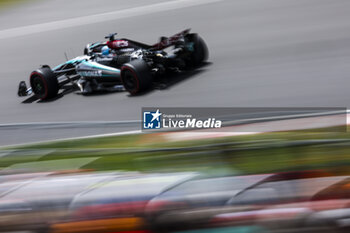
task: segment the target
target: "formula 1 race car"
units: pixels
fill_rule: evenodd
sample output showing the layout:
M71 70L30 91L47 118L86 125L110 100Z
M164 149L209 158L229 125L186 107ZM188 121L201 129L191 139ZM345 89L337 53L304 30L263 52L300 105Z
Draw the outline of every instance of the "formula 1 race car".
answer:
M67 84L71 84L79 89L83 95L98 91L119 90L125 90L134 95L150 88L153 80L164 77L167 73L174 72L179 72L197 67L207 59L208 55L207 46L201 37L197 34L193 33L189 33L190 29L188 29L169 37L161 37L159 42L153 45L149 45L128 39L115 39L116 33L106 36L107 41L88 44L84 50L84 55L77 57L57 66L52 69L47 65L45 65L31 73L30 78L30 85L29 89L24 81L19 82L18 96L34 95L39 99L43 100L56 97L60 89L64 89Z

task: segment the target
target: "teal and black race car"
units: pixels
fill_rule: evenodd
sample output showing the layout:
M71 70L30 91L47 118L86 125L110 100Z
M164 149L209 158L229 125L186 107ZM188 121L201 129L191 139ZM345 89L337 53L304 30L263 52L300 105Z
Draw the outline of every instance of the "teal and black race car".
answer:
M169 37L161 37L159 42L153 45L149 45L128 39L124 38L120 39L115 39L116 33L108 35L105 42L98 42L87 45L84 50L84 55L67 61L51 69L47 64L31 73L30 78L30 86L28 89L25 82L21 81L19 85L18 94L20 96L34 95L38 99L44 100L56 97L61 89L74 88L78 88L82 94L89 94L98 91L120 91L125 90L134 95L151 88L155 79L161 79L171 72L180 72L186 70L195 68L202 64L208 57L208 50L206 45L202 38L196 33L191 33L188 29Z

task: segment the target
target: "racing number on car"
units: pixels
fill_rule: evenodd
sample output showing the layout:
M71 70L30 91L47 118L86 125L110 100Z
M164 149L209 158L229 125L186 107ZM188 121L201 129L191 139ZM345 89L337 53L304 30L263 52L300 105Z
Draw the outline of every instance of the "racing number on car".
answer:
M128 41L124 40L119 40L115 42L115 46L118 48L124 47L128 47Z

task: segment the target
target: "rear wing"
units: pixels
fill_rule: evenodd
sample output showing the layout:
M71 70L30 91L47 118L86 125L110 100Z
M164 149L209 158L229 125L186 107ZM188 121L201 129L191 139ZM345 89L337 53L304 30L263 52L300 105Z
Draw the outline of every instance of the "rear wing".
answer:
M151 46L150 50L161 50L165 48L169 47L173 45L181 39L188 34L189 34L190 30L191 29L187 29L185 30L180 32L170 37L161 37L159 42Z

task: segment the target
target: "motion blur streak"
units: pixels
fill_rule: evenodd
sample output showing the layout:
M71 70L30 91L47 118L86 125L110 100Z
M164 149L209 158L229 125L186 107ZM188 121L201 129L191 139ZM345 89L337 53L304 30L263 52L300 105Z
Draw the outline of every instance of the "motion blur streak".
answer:
M111 232L130 231L139 230L146 227L143 220L139 218L117 218L115 219L94 220L75 222L71 223L59 224L53 226L53 233L80 233L87 232L92 233L97 232L95 233L102 232Z
M200 231L207 232L236 232L232 227L239 229L247 227L255 232L317 232L328 232L333 229L339 232L346 232L348 228L346 220L350 215L349 185L350 176L329 170L306 170L301 171L240 176L214 177L198 173L147 173L121 172L96 172L64 173L60 172L44 173L35 173L24 175L3 175L0 185L0 232L17 231L25 231L55 233L110 233L114 232L135 233Z

